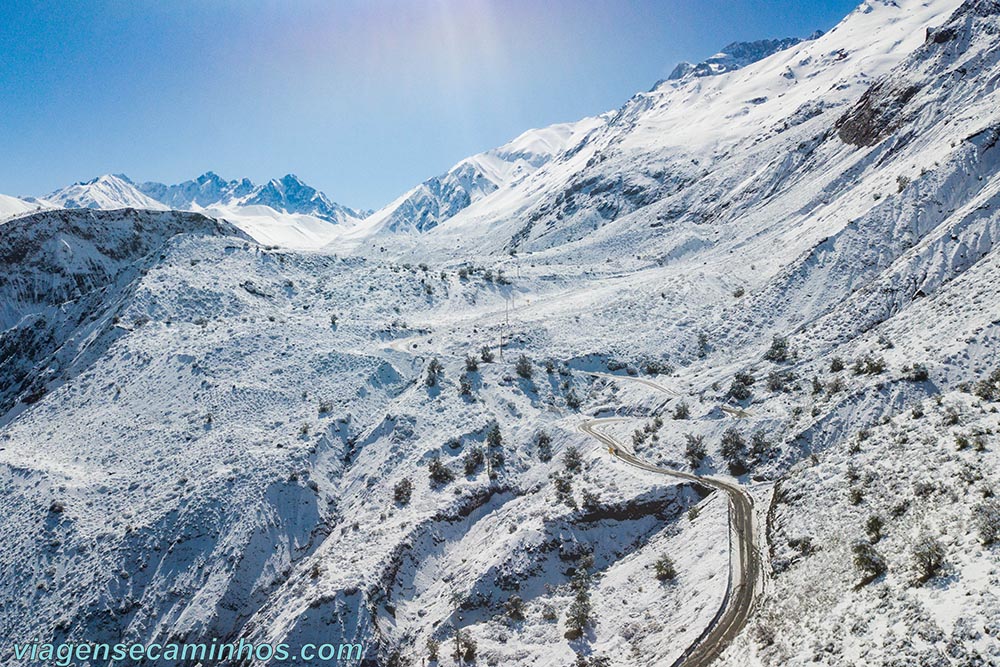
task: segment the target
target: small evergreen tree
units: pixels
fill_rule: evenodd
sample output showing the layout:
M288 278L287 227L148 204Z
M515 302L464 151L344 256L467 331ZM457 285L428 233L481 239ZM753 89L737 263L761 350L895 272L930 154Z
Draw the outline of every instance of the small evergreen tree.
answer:
M439 485L448 483L454 479L455 475L442 461L440 456L435 455L429 462L428 468L429 476L432 482Z
M485 462L485 456L482 449L479 447L474 446L466 452L463 462L465 475L469 476L474 475Z
M551 437L544 431L540 431L536 437L536 450L540 461L547 462L551 460L552 454Z
M395 502L400 505L406 505L410 502L413 488L413 485L409 478L404 478L397 483L394 487L393 497Z
M770 348L765 352L764 357L767 360L779 363L787 360L789 356L789 350L787 338L782 336L774 335L772 341Z
M699 466L707 455L706 448L704 444L704 437L700 435L695 435L689 433L685 435L686 442L685 455L691 467L695 469Z
M582 457L578 448L574 446L570 446L565 450L564 457L564 463L566 470L572 473L576 473L580 471L582 467Z
M680 401L675 407L672 417L675 420L686 420L690 418L690 410L688 404L684 401Z
M655 574L656 578L661 581L666 581L675 579L677 574L676 569L672 560L667 554L663 554L654 564Z
M480 352L480 356L481 360L485 363L492 363L495 358L493 353L488 346L483 346Z
M730 427L723 433L721 441L721 453L723 457L727 461L730 468L735 474L738 471L745 471L746 464L745 459L746 444L744 438L735 427Z

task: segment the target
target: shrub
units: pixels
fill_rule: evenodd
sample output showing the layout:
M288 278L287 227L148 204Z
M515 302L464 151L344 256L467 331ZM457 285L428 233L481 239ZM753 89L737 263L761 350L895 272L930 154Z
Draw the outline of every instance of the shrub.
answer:
M588 589L588 576L584 567L579 567L571 584L575 591L574 599L567 610L567 630L564 636L568 639L573 640L580 638L591 621L591 606Z
M582 467L582 457L578 448L574 446L570 446L565 450L564 457L564 464L567 471L571 473L576 473L580 471Z
M708 335L702 331L697 334L697 354L698 358L705 358L709 350Z
M862 585L868 583L886 572L887 566L884 559L870 543L864 542L859 542L853 545L854 561L855 568L863 575Z
M752 374L746 371L741 371L736 373L729 389L729 395L738 400L744 400L749 399L751 395L751 391L750 387L754 384L755 380Z
M453 657L456 661L475 662L478 646L467 630L457 630L455 636L455 648L453 653Z
M444 464L439 456L434 456L430 461L428 467L429 476L432 482L436 484L445 484L453 480L455 476L453 472Z
M921 382L929 380L929 372L925 364L916 363L911 367L905 368L904 373L907 380L914 382Z
M656 578L661 581L666 581L675 579L677 574L676 569L672 560L668 555L664 554L658 559L654 565L655 573Z
M879 515L871 515L867 520L865 526L865 530L868 535L871 542L876 544L882 537L882 530L884 526L884 521Z
M641 362L641 367L643 372L648 375L656 375L673 373L675 369L670 363L653 359L646 359Z
M467 451L463 460L464 471L467 476L474 475L485 462L485 455L482 449L478 446L474 446Z
M511 596L505 604L505 609L508 616L511 620L518 621L523 621L525 618L524 614L525 606L524 601L516 594Z
M876 357L872 355L867 355L855 361L853 368L854 375L863 375L861 374L875 375L880 374L886 370L887 365L883 357Z
M498 423L497 422L493 422L488 429L486 437L486 441L488 449L498 448L502 446L503 440Z
M995 401L1000 399L1000 366L993 371L989 377L976 383L973 389L973 393L984 401Z
M698 506L693 506L687 511L687 516L688 520L693 522L696 518L697 519L700 513L700 510Z
M582 500L581 504L583 509L589 512L597 511L601 506L599 494L588 489L584 489L582 493Z
M844 361L839 357L835 357L831 360L830 367L830 372L836 373L844 370L845 366Z
M460 395L466 396L470 396L472 394L473 388L472 384L469 378L465 374L459 378L459 389Z
M581 406L581 402L574 390L571 388L565 393L565 399L568 407L574 410L578 410Z
M944 565L945 559L945 551L943 545L934 537L926 535L918 539L912 550L912 556L918 576L918 583L922 584L938 575Z
M852 505L858 505L862 503L864 499L864 494L861 488L855 487L849 490L849 500Z
M745 459L746 443L744 438L735 427L729 427L723 434L721 441L721 455L726 459L732 471L745 470Z
M686 420L690 418L690 410L688 404L684 401L680 401L675 407L672 417L675 420Z
M572 509L576 509L577 505L572 494L572 478L568 475L563 475L556 473L551 476L555 490L557 501L564 504Z
M483 346L480 352L480 356L481 360L485 363L492 363L495 359L494 355L489 346Z
M478 360L474 356L467 354L465 358L465 367L468 372L474 372L478 371Z
M533 375L533 369L530 360L523 353L518 359L515 366L515 370L519 376L525 379L531 379Z
M811 383L812 387L812 394L817 395L823 392L824 388L823 384L817 376L813 376Z
M774 392L782 392L786 390L790 384L795 378L794 374L786 370L787 371L772 371L768 376L766 383L768 390ZM822 385L820 385L820 390L822 389ZM815 384L814 391L815 393Z
M428 387L434 387L438 385L440 376L443 370L443 366L437 358L433 358L428 365L425 382Z
M428 660L434 662L439 660L440 653L440 642L433 638L428 638L426 644L428 655Z
M989 500L977 506L973 512L973 518L982 543L988 546L1000 541L1000 503L996 500Z
M733 290L732 294L734 298L742 298L745 294L745 287L740 286Z
M413 484L409 478L404 478L395 484L393 494L394 501L400 505L407 505L411 499L413 488Z
M692 468L697 468L702 462L707 454L706 448L704 444L704 437L700 435L694 435L689 433L684 435L686 440L685 456Z
M787 360L789 356L789 350L787 338L776 335L773 336L770 348L765 352L764 357L766 360L779 363Z
M544 431L540 431L536 437L536 450L540 461L547 462L551 460L552 456L551 437Z
M757 461L761 460L770 455L773 445L769 442L765 433L763 430L756 430L751 434L750 443L750 453Z

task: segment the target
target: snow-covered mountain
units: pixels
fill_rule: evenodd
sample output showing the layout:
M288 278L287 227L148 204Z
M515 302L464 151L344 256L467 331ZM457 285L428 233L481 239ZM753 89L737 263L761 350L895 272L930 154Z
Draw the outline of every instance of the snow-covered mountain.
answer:
M60 208L101 209L110 209L131 208L153 210L168 210L169 206L144 194L125 175L103 175L86 182L80 182L60 189L46 196L44 200Z
M591 131L606 121L602 116L571 123L565 123L528 131L501 147L464 159L443 175L428 179L382 209L374 213L365 221L364 228L366 234L428 231L474 203L487 197L501 188L521 181L558 155L582 140Z
M712 76L736 70L763 59L778 52L799 44L804 40L800 38L792 38L759 40L751 42L735 42L728 45L720 52L697 64L686 62L679 63L667 78L671 81L688 77L697 77ZM809 39L815 39L822 35L821 31L812 35Z
M35 211L51 207L47 203L40 201L22 199L6 195L0 195L0 221L6 219L20 216Z
M352 223L366 216L366 212L360 212L332 202L326 195L305 183L295 175L289 174L279 179L272 179L264 184L256 185L248 179L226 181L213 172L207 172L196 179L173 185L150 182L138 184L137 189L153 199L174 209L187 210L257 206L266 206L280 213L307 215L339 224Z
M56 641L219 641L364 643L369 665L457 664L456 643L479 664L655 666L716 652L720 666L987 665L1000 663L998 578L1000 354L1000 5L994 0L868 0L834 29L723 73L666 80L599 118L527 133L510 144L464 161L356 225L323 224L278 249L253 242L289 230L277 208L246 203L240 184L206 176L172 192L171 205L210 210L227 196L261 215L255 231L194 212L56 210L19 217L0 225L0 527L19 538L0 545L0 653L20 636ZM744 522L725 494L689 475L709 476L753 500ZM700 641L733 617L717 643L697 654ZM673 478L621 456L633 452L641 461L689 476ZM745 617L728 614L750 592Z
M40 208L134 209L195 211L231 222L260 243L295 248L318 248L343 235L346 230L355 228L369 212L360 212L334 203L322 193L290 174L257 186L248 179L226 181L211 171L193 180L170 186L155 182L135 183L123 175L107 175L60 189L28 207L11 198L11 216Z

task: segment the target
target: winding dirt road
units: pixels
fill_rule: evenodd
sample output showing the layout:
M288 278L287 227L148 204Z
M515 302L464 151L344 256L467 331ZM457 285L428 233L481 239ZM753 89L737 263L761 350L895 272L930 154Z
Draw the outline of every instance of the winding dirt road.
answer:
M710 490L725 492L729 496L731 542L730 581L722 606L711 623L691 646L673 663L673 667L704 667L711 664L725 649L744 627L752 611L756 598L757 584L761 571L760 555L754 530L752 497L741 486L722 480L656 466L640 459L615 438L599 429L602 424L629 421L623 417L586 420L579 425L580 430L601 442L618 459L637 468L683 480ZM650 381L643 381L644 384L673 395L677 393ZM633 378L618 376L608 376L628 381Z

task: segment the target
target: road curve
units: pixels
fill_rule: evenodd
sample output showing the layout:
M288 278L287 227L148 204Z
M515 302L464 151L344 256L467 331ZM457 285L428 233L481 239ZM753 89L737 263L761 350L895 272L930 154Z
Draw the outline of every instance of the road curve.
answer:
M722 480L655 466L637 457L612 436L599 430L598 425L628 420L621 418L605 418L584 421L579 426L580 430L601 442L621 461L643 470L676 478L713 490L724 491L730 497L730 534L735 534L730 555L730 584L722 607L711 623L692 645L673 663L673 667L704 667L711 664L725 649L744 627L754 607L758 579L762 569L754 531L752 498L741 486Z

